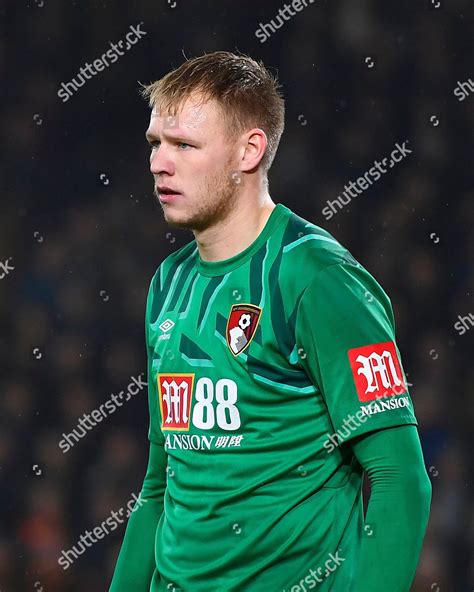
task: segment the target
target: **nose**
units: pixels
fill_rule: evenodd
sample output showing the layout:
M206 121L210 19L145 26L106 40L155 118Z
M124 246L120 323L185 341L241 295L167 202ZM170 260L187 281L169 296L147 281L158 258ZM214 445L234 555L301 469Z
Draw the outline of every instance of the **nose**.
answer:
M159 175L165 173L171 176L174 172L174 163L170 159L163 147L161 144L159 148L154 148L151 153L150 158L150 170L153 175Z

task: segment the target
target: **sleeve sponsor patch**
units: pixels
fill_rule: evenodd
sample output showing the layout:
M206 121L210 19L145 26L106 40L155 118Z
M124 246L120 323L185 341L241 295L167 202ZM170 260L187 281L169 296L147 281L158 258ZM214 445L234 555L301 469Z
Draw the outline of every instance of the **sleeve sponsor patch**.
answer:
M348 356L359 400L364 403L385 397L404 394L407 389L394 341L389 341L383 343L375 344L354 348L348 351Z

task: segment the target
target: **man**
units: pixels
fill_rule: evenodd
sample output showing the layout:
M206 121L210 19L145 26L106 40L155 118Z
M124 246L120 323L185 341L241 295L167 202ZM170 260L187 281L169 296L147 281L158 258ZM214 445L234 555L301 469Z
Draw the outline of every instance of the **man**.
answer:
M188 61L142 91L153 108L146 136L151 146L150 162L156 194L169 225L192 230L195 239L165 259L154 274L148 294L145 327L148 361L150 459L141 494L144 503L131 514L110 590L114 592L272 592L276 591L407 592L414 576L428 517L431 488L424 465L413 409L396 341L391 301L377 282L332 235L271 200L266 179L284 127L284 104L275 79L263 66L248 57L217 51ZM364 522L361 489L364 470L371 481L371 496Z

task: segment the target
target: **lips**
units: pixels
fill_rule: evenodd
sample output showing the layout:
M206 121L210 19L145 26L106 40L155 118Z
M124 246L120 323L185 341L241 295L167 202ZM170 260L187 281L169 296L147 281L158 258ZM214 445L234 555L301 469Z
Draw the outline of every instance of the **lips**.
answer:
M179 194L179 192L170 187L166 186L159 185L158 187L157 185L157 192L161 195L175 195Z
M156 189L160 203L165 204L169 204L173 202L179 198L182 195L171 187L159 185Z

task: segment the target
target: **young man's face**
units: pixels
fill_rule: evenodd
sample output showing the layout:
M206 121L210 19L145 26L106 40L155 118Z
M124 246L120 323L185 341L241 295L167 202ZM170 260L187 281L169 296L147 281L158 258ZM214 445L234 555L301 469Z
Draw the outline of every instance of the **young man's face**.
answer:
M221 111L215 101L211 100L201 104L191 97L185 102L181 111L174 117L152 111L150 122L146 135L152 146L150 158L150 169L154 177L154 192L162 207L165 219L170 225L193 230L202 230L225 218L234 207L237 200L240 183L240 175L233 167L237 158L236 146L228 143ZM166 188L178 192L169 195Z

